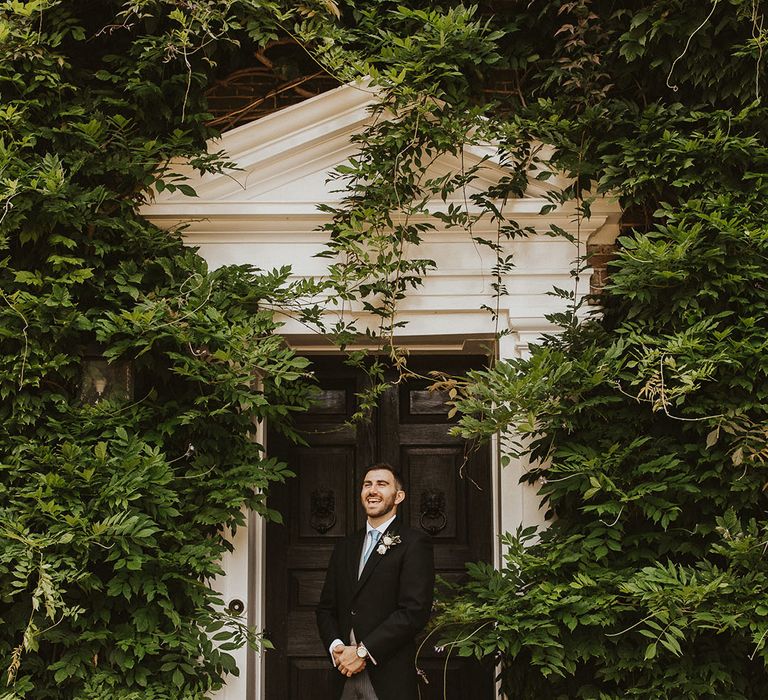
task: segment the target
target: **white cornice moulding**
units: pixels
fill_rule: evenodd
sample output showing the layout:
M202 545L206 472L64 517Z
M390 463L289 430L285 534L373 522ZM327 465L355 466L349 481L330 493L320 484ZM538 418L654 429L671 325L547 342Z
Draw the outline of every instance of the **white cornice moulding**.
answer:
M163 228L185 227L184 237L192 243L215 242L243 243L250 241L267 242L260 237L280 233L300 235L304 239L327 239L327 233L315 230L332 220L327 214L317 210L317 204L312 202L225 202L188 199L185 203L156 203L140 210L150 221ZM593 207L591 218L578 221L575 205L565 205L545 216L539 213L546 200L524 199L508 205L506 211L508 216L522 226L535 228L539 236L545 236L549 224L555 224L572 235L581 232L583 241L607 225L617 227L617 217L608 201L605 207ZM416 223L427 222L435 223L436 229L424 233L423 240L438 240L438 236L448 235L469 240L468 230L445 229L440 221L427 216L414 216L409 220ZM472 233L487 236L496 236L497 224L488 216L484 216L473 224ZM441 202L432 207L432 211L446 211L449 203ZM470 213L479 214L480 210L470 208ZM525 241L524 237L515 241ZM548 236L551 241L557 238Z
M434 312L430 310L410 310L398 315L398 321L403 321L406 325L398 329L395 337L404 338L416 336L427 336L445 335L452 332L467 337L482 335L492 336L499 328L487 310L473 309ZM349 322L353 321L358 329L363 332L367 329L378 332L380 319L361 312L346 312L343 318ZM295 318L277 313L276 319L282 326L279 331L281 335L307 335L309 329ZM550 332L558 329L540 316L523 319L518 330L525 330L529 328L538 332ZM323 319L330 324L338 318L339 314L329 313Z
M189 217L204 214L210 219L217 216L236 217L267 216L276 214L314 217L328 220L328 215L317 210L319 205L325 205L336 207L341 206L341 200L306 201L296 200L264 201L203 199L194 197L185 197L181 200L169 201L159 200L142 206L139 212L153 220L165 216ZM505 215L512 219L522 216L540 221L545 221L551 218L576 217L579 213L576 205L570 202L558 206L548 214L540 214L542 207L551 204L548 200L541 198L523 198L506 201L506 204L496 200L495 205L501 207ZM482 214L486 211L472 204L466 206L463 199L450 199L444 202L440 199L429 203L428 210L443 213L448 211L450 205L458 205L471 214ZM618 212L611 200L600 199L592 205L590 218L582 218L584 225Z
M344 85L225 132L219 140L212 141L212 145L221 145L230 153L245 156L264 148L268 149L278 142L286 149L298 144L302 145L318 135L329 135L340 130L338 126L363 122L367 116L367 108L377 103L376 92L368 88L367 81L354 84ZM309 112L312 120L306 119Z

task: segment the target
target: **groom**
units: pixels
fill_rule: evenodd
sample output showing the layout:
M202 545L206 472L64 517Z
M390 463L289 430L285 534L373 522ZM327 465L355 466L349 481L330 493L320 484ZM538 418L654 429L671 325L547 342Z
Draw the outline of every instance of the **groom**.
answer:
M416 649L414 639L428 621L432 604L434 581L434 566L431 540L423 531L407 528L397 516L397 507L406 497L402 477L392 466L382 463L371 466L364 477L360 498L367 517L366 527L338 543L333 551L316 614L320 635L335 667L335 698L342 700L417 700Z

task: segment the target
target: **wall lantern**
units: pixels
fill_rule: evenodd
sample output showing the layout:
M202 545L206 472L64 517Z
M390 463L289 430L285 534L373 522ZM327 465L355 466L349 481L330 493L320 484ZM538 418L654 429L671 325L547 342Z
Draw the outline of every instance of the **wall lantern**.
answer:
M119 360L108 362L98 348L89 347L83 357L80 393L80 398L83 403L95 404L102 400L114 399L124 401L133 399L134 380L133 363L129 361Z

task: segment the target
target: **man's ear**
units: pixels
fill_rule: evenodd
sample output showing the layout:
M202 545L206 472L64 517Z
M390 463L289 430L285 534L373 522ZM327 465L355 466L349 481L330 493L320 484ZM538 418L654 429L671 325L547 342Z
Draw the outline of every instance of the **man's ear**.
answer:
M395 497L395 504L397 505L404 501L406 496L405 492L402 490L398 490Z

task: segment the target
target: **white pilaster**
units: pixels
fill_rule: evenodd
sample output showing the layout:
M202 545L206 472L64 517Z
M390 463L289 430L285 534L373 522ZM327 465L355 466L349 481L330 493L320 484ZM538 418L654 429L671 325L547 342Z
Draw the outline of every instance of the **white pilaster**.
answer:
M227 538L233 545L233 551L225 553L221 563L226 575L217 577L213 584L213 588L222 594L224 605L229 606L234 600L239 600L246 606L241 616L242 621L248 620L248 575L249 527L239 527L234 535L229 531ZM248 651L245 647L229 652L235 659L240 672L239 676L228 676L226 684L222 689L210 696L211 700L245 700L247 677L246 671Z
M501 533L514 533L519 526L545 525L544 515L545 510L539 507L541 499L537 494L538 484L520 483L520 480L529 469L529 462L527 458L511 458L507 466L501 466L503 443L497 449L500 490L500 500L501 506L500 519ZM514 332L500 339L499 346L499 360L522 358L529 354L528 346L539 339L544 329L540 331ZM502 439L496 438L496 444L502 443Z

